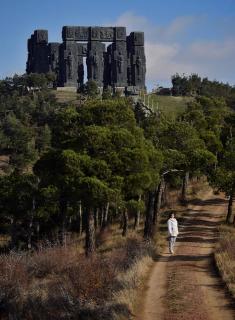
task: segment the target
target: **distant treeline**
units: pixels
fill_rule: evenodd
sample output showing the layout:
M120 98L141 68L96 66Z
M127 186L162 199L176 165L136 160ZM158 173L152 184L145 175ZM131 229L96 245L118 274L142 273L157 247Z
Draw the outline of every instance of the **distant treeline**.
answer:
M183 75L176 74L172 76L172 88L162 88L157 92L162 95L185 96L196 96L219 97L224 97L229 106L235 108L235 87L227 83L223 83L216 80L212 81L207 78L201 78L198 74L193 74L189 76Z

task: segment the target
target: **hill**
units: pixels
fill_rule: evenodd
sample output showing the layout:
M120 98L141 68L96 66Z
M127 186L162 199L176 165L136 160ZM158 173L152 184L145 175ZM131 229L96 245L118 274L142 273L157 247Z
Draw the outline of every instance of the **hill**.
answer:
M149 94L147 99L147 96L145 99L146 103L148 98L149 100L149 105L154 111L159 110L167 114L171 117L175 118L176 115L185 111L187 106L187 103L193 100L195 98L190 97L186 97L178 96L177 97L173 96L162 96L154 94Z
M56 99L59 103L71 103L78 102L78 100L79 98L77 93L76 92L66 91L61 91L53 90L54 95L55 93Z
M185 111L188 102L192 101L194 98L190 97L174 96L164 96L153 94L149 94L149 95L145 97L145 103L149 105L149 107L153 109L154 111L159 110L163 112L169 116L175 118L176 115ZM67 91L52 91L55 93L56 99L59 103L66 103L79 104L80 102L80 97L78 93ZM143 98L140 99L143 100Z

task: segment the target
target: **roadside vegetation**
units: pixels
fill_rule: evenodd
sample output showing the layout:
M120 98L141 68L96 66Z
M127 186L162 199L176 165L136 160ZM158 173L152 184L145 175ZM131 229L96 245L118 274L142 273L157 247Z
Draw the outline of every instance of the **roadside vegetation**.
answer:
M136 301L136 291L144 277L152 261L153 249L151 245L144 243L139 237L133 237L128 239L116 249L86 258L74 243L69 243L65 246L56 245L52 246L44 245L34 255L24 252L12 253L0 256L1 319L39 319L108 319L129 319Z
M222 277L228 289L235 299L235 228L230 226L222 225L219 230L219 234L220 234L216 252L215 253L215 258L217 266Z

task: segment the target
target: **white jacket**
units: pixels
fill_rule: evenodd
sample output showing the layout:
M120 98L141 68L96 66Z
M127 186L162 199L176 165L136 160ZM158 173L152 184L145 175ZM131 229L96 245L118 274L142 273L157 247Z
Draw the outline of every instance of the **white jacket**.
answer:
M169 218L167 222L168 228L168 232L169 236L178 236L179 233L178 228L178 223L176 219L174 218L170 218L170 220Z

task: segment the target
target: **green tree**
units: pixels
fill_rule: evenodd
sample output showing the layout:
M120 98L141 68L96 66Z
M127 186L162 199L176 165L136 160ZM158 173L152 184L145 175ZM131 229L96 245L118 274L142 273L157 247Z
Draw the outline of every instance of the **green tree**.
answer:
M211 178L211 182L213 186L218 188L219 190L224 192L229 197L227 217L226 218L226 222L230 224L233 212L233 202L235 195L235 117L233 112L225 120L225 125L221 134L223 144L223 148L218 157L219 161L218 162L218 166L212 173ZM235 224L235 218L234 221Z
M7 146L8 151L10 154L10 160L12 165L20 169L35 161L37 156L37 152L35 148L35 138L33 129L29 127L24 126L14 115L8 115L3 124L3 129L4 133L8 138L9 143Z
M45 126L41 127L38 128L38 133L36 138L35 145L36 148L39 152L39 154L46 151L51 145L51 132L50 127L46 124Z
M90 98L93 99L97 98L99 95L100 94L99 89L96 82L92 80L88 80L84 86L83 85L82 92L85 94Z
M79 200L79 185L81 177L84 175L83 170L85 163L89 160L87 156L82 156L78 154L72 150L67 150L57 151L51 150L43 155L37 162L34 167L34 171L36 175L40 177L40 188L52 188L53 190L57 190L58 198L58 211L56 216L55 214L56 223L58 226L58 235L59 239L62 243L64 242L68 216L68 208L69 202L74 202L75 200Z
M108 87L106 88L104 88L103 91L102 95L102 99L107 100L108 99L109 101L112 97L112 90Z
M89 102L78 110L71 108L59 112L55 120L55 124L53 134L54 143L57 148L71 148L77 152L88 155L91 159L105 162L112 173L110 177L102 177L96 176L108 189L111 196L113 188L118 196L114 199L105 197L100 201L101 211L103 207L123 212L123 220L128 221L129 201L136 201L142 196L151 188L158 183L159 175L159 168L161 167L162 159L161 155L153 146L151 142L147 141L144 137L142 129L137 126L132 107L127 99L113 99L101 101L97 100ZM127 223L123 223L123 234L127 234ZM105 214L106 218L109 210L105 210L107 214ZM92 203L92 196L89 201Z
M36 211L36 202L35 204L36 199L38 182L37 178L33 175L29 174L19 174L15 172L7 176L0 176L0 202L1 214L6 221L10 224L11 246L13 248L18 248L22 245L24 246L26 245L29 250L32 246L32 239L35 219Z

